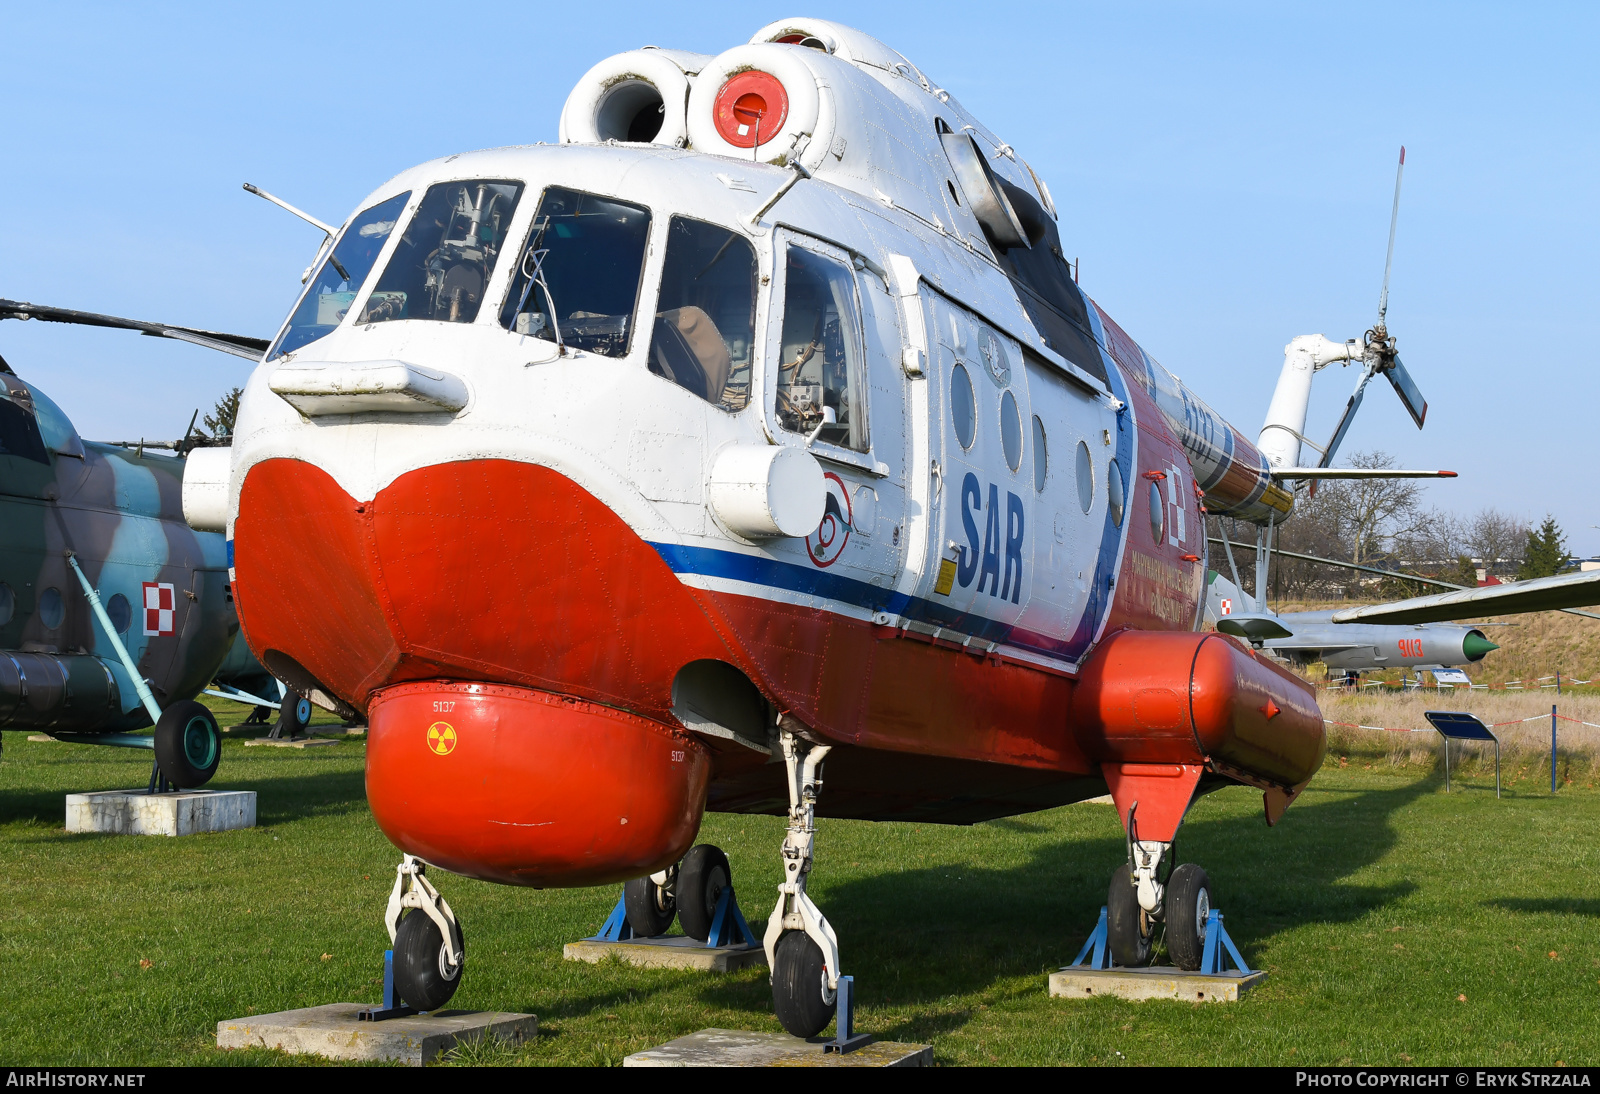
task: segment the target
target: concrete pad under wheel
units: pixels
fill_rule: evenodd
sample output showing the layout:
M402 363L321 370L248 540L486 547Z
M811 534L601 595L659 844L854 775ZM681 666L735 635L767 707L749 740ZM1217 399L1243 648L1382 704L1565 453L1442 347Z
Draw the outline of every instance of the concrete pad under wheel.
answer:
M652 968L679 968L721 973L731 972L752 965L766 966L766 957L763 946L706 947L705 943L685 936L666 936L651 938L639 938L618 942L583 940L565 944L563 958L597 963L613 955L637 967Z
M216 791L194 790L152 794L140 789L66 795L66 830L71 833L135 834L177 836L255 827L257 794L253 791Z
M528 1013L444 1011L374 1022L358 1020L357 1014L372 1004L336 1003L321 1006L234 1019L218 1022L216 1039L219 1049L270 1048L293 1054L307 1054L342 1060L397 1061L419 1067L462 1042L494 1037L516 1046L537 1035L537 1017Z
M1265 971L1211 975L1187 972L1171 967L1117 968L1102 970L1068 967L1049 976L1049 994L1054 997L1083 999L1108 996L1135 1001L1155 999L1174 999L1191 1002L1233 1002L1268 978Z
M246 747L265 746L304 749L310 747L338 744L337 740L321 738L274 739L263 737L245 741Z
M895 1042L873 1042L846 1054L825 1053L823 1039L808 1040L781 1033L767 1033L710 1028L679 1038L658 1047L633 1054L625 1058L624 1067L788 1066L797 1067L882 1067L933 1066L932 1046Z

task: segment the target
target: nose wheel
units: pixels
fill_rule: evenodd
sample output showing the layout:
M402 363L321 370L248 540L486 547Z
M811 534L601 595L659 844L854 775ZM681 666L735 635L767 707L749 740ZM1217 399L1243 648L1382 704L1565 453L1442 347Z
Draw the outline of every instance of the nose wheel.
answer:
M419 1011L433 1011L447 1003L459 986L464 965L464 947L461 926L446 901L425 876L425 863L407 854L397 869L397 878L388 903L385 918L394 953L394 988L402 1002Z
M781 1024L792 1035L808 1038L819 1034L834 1016L840 980L838 940L830 924L806 892L806 884L813 862L816 801L822 784L820 764L831 748L798 741L793 733L786 730L779 732L789 785L790 804L788 829L782 849L784 876L776 906L770 916L764 942L771 973L775 1012Z

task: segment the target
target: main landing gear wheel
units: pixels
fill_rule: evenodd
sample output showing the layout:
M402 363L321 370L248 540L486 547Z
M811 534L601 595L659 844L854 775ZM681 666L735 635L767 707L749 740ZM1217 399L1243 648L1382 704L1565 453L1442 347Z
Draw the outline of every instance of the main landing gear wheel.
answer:
M394 943L394 964L395 990L403 1001L419 1011L433 1011L444 1005L452 997L460 983L463 963L452 964L440 929L424 911L412 910L401 919Z
M1126 967L1144 966L1149 963L1155 927L1154 919L1141 906L1132 878L1130 865L1124 864L1113 873L1107 899L1107 925L1110 948L1115 964Z
M1208 876L1200 866L1193 864L1180 864L1174 871L1167 885L1165 903L1166 945L1177 967L1188 972L1200 969L1204 949L1206 926L1211 908Z
M678 911L673 882L677 871L675 867L661 874L651 875L626 881L624 888L624 898L627 921L634 934L641 937L653 937L665 934L670 927Z
M699 845L690 850L680 864L676 890L678 920L687 936L705 942L709 937L718 900L731 883L731 872L726 855L715 845Z
M781 935L777 943L772 979L774 1007L780 1023L791 1035L808 1039L819 1034L834 1017L837 993L829 988L824 955L819 945L802 930L788 930Z
M220 761L221 749L220 731L214 716L204 705L191 700L175 702L165 710L156 724L153 743L157 766L169 781L177 787L192 789L202 786L214 775Z

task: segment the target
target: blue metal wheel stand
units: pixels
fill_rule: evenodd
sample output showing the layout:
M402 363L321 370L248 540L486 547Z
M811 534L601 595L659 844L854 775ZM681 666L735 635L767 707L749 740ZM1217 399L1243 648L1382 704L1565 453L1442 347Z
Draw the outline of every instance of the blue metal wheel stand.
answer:
M380 1021L422 1013L404 1003L396 994L394 980L393 949L384 951L383 999L381 1006L363 1009L356 1014L359 1021Z

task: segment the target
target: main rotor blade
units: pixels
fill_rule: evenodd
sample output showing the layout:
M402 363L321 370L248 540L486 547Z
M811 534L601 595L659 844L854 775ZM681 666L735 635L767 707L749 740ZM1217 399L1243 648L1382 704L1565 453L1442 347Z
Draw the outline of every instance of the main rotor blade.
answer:
M1398 215L1398 211L1405 158L1405 147L1401 146L1398 165L1390 228L1383 281L1381 293L1377 327L1382 328L1385 324L1390 276Z
M1271 468L1269 474L1274 480L1365 479L1412 478L1457 478L1458 472L1444 470L1399 469L1381 468L1335 468L1319 467L1309 468Z
M151 336L171 338L238 356L257 362L270 344L270 340L189 327L143 321L4 299L0 299L0 319L37 319L42 321L132 330Z
M1385 370L1388 379L1418 428L1423 428L1428 408L1426 400L1398 357L1396 355L1391 368Z
M1567 574L1414 598L1382 605L1343 609L1332 614L1334 623L1369 623L1408 624L1456 620L1486 615L1511 614L1553 610L1568 610L1600 604L1600 570Z
M1362 565L1273 547L1271 553L1286 558L1290 558L1357 571L1414 583L1435 586L1453 590L1463 590L1466 586L1397 571ZM1222 543L1217 537L1208 537L1210 543Z

